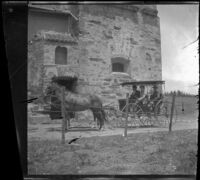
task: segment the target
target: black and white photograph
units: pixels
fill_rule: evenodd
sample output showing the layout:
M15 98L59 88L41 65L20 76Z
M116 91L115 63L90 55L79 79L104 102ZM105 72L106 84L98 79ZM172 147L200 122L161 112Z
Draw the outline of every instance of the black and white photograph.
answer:
M197 175L198 127L199 49L199 3L181 4L145 4L114 2L89 2L83 1L70 3L66 1L50 3L42 1L28 1L27 46L27 99L31 100L27 105L27 163L28 175L139 175Z

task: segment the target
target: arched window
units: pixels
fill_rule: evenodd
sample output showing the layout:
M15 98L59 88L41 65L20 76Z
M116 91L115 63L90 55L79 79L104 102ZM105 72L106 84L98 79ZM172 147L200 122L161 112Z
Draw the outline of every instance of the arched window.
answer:
M116 57L111 59L112 67L112 72L118 72L129 73L129 60L125 59L121 57Z
M67 64L67 48L58 46L57 48L56 46L55 53L55 64L59 64L63 65Z

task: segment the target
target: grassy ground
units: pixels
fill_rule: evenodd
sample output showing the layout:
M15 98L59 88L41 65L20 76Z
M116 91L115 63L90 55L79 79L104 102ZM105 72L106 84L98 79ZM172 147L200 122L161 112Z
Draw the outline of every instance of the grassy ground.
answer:
M180 131L174 131L169 134L168 132L145 133L128 135L130 136L125 141L124 137L118 135L114 136L83 138L82 138L77 141L75 145L70 144L61 145L60 141L48 140L29 139L28 144L28 170L29 174L195 174L196 169L197 135L197 130L182 130Z
M28 168L29 174L195 174L196 169L197 135L197 130L182 130L180 131L174 131L170 134L166 132L144 133L130 134L128 139L126 140L120 135L113 136L82 138L77 141L75 145L71 145L67 144L63 145L60 144L60 133L59 136L59 140L48 140L52 137L44 138L36 138L33 136L29 136L28 145ZM197 99L192 97L176 97L176 107L179 114L179 119L182 120L197 119L195 118L191 118L191 115L197 107L196 103ZM53 121L50 122L46 117L37 117L33 118L30 118L28 122L30 126L28 130L30 134L33 130L36 133L37 128L43 125L49 124L52 126L61 122ZM182 106L179 105L184 104L184 114L182 114ZM171 102L172 97L165 97ZM85 124L88 125L89 121L86 120ZM81 120L81 124L83 125L83 120Z
M175 106L178 113L178 114L182 114L182 106L184 110L185 115L186 114L189 114L193 112L198 109L197 104L197 100L199 100L195 97L184 97L176 96L175 102ZM170 102L172 102L172 96L166 96L165 99Z

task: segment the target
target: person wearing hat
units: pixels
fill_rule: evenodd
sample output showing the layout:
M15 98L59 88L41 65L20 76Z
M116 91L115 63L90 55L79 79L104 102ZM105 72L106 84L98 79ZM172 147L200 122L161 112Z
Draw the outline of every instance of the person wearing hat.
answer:
M132 93L129 99L130 106L129 107L129 111L132 111L130 112L134 111L135 105L135 104L140 96L140 92L141 91L137 90L137 86L135 85L133 85L132 88Z
M145 87L146 86L142 85L140 87L140 98L139 96L138 100L141 106L142 105L144 104L144 101L146 98L147 97L145 93Z
M155 108L155 104L156 105L160 98L160 94L158 90L158 88L155 84L152 88L153 90L151 95L150 96L150 101L153 105Z
M158 98L159 96L158 88L155 84L152 88L153 90L151 96L150 94L150 99L151 101Z
M137 86L135 85L133 85L132 88L132 93L129 100L131 104L132 103L135 103L136 101L140 96L140 91L137 90Z

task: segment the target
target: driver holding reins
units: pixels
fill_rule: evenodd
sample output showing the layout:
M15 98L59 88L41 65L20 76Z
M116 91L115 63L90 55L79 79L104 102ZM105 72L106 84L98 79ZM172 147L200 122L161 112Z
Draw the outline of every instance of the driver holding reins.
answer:
M137 90L137 86L135 85L133 85L132 88L132 93L129 99L130 104L129 107L129 111L133 111L135 107L135 103L137 102L139 97L140 97L140 92L141 91Z
M132 93L129 99L130 104L131 103L135 103L140 96L140 91L137 90L137 86L135 85L133 85L132 88Z

